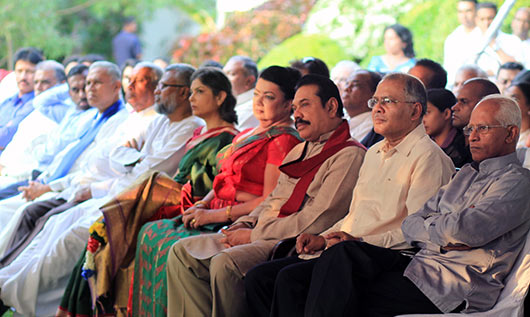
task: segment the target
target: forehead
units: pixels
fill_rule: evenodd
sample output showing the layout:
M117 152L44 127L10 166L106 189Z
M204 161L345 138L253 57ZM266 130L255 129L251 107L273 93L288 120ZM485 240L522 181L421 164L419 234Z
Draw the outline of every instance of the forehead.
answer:
M365 71L355 72L350 78L349 77L350 81L354 81L359 82L366 83L370 82L371 78L369 73Z
M145 78L150 76L151 70L151 69L147 67L143 67L141 68L137 68L133 69L132 74L131 72L131 77Z
M110 80L111 76L110 75L105 68L99 67L89 70L87 77L87 80Z
M169 70L169 71L164 72L160 80L162 82L169 84L175 84L174 81L176 81L178 77L178 72L177 72L173 70Z
M460 11L464 11L473 10L475 9L475 5L473 2L467 1L459 1L457 5L457 10Z
M516 76L519 72L519 70L509 69L500 69L499 72L499 77L510 77L512 78Z
M305 100L314 101L320 103L321 103L320 99L317 94L319 89L317 85L305 85L296 90L296 92L294 98L293 103L297 104Z
M84 84L86 77L86 76L82 74L78 74L76 75L70 76L67 81L70 86L75 85L77 85Z
M240 60L229 60L223 69L226 72L235 72L243 69L244 67L244 62Z
M380 82L380 83L377 87L376 91L373 96L382 97L400 97L404 96L405 92L404 91L404 87L401 81L395 80L391 80L387 79Z
M53 79L55 74L54 70L50 69L40 69L35 72L35 80L44 79Z
M34 69L36 66L36 65L28 61L24 60L20 60L15 63L15 69L19 69L26 68L24 69L30 68Z
M457 98L462 99L460 98L465 98L474 99L478 98L478 95L481 90L479 86L475 83L467 83L469 84L464 84L460 90L459 90Z
M515 18L523 20L530 20L530 9L522 10L518 10L515 15Z
M261 92L281 92L281 91L278 85L270 81L266 80L262 78L259 78L256 85L256 89Z
M433 71L426 67L420 65L416 65L410 69L408 73L417 77L420 79L425 76L429 76L429 75L433 74Z
M474 108L470 118L470 124L481 124L479 123L487 124L498 123L494 117L498 109L497 105L493 101L490 100L480 103Z
M479 18L484 17L484 18L489 17L494 17L496 14L495 10L490 8L482 8L477 11L477 15Z

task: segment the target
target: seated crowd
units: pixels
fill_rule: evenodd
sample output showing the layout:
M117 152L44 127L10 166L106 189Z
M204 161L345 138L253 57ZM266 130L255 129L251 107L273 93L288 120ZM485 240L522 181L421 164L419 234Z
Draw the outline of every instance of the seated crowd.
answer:
M491 49L504 62L493 70L486 58L475 65L450 50L455 40L482 34L480 23L472 24L466 14L481 17L496 11L496 7L465 0L458 1L461 26L447 39L444 66L432 60L415 58L410 31L399 24L385 29L385 41L403 41L397 48L386 44L387 54L373 58L367 70L351 61L341 61L330 70L322 60L310 56L292 63L291 67L271 66L259 71L251 57L233 55L224 66L210 61L199 67L178 63L162 67L150 61L126 61L122 68L96 54L59 63L45 58L37 48L20 48L15 55L14 76L5 76L0 86L0 170L0 314L10 308L22 316L80 316L99 315L140 316L390 316L415 313L483 312L493 309L526 242L530 226L530 153L530 74L508 54L508 34L503 34ZM528 7L515 15L529 20ZM9 91L9 80L16 82L16 91Z

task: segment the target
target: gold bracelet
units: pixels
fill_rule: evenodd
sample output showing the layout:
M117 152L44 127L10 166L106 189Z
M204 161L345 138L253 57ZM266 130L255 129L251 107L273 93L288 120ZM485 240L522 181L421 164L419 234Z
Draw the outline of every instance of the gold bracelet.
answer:
M228 206L227 206L226 210L226 214L228 221L232 222L231 215L232 206L230 205Z
M196 202L192 205L194 206L203 205L206 207L208 207L208 202L203 200L201 200Z

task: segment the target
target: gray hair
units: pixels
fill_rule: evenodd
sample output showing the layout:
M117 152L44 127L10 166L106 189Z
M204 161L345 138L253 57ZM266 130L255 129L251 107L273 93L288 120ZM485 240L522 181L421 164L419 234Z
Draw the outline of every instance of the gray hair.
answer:
M482 78L486 78L487 80L488 76L487 74L484 70L477 66L473 64L467 64L458 68L457 73L462 72L470 72L474 74L473 78L477 78L475 77Z
M66 81L66 76L63 65L54 60L47 60L39 62L36 66L36 70L52 70L54 71L54 75L58 83L60 83Z
M183 84L186 84L189 88L191 85L191 78L192 74L197 70L194 67L188 64L180 63L176 64L172 64L166 67L165 70L166 72L171 71L176 72L179 79L183 81Z
M499 122L500 125L507 126L517 126L520 130L522 118L520 109L516 101L509 97L498 94L493 94L485 97L477 104L477 106L487 101L491 101L495 103L500 108L495 112L494 119Z
M140 62L135 65L133 69L138 70L144 68L149 68L150 70L150 75L149 77L150 83L154 89L158 83L163 74L163 70L160 67L153 63L148 61L143 61L145 62Z
M258 71L256 63L250 58L246 56L237 55L230 57L229 61L239 61L243 63L243 67L245 70L247 74L247 76L254 76L256 82L258 78Z
M408 74L395 72L397 73L390 73L383 77L382 81L389 80L397 81L403 83L404 85L405 94L408 95L411 100L406 101L412 101L421 103L422 110L421 117L426 113L427 107L427 94L426 89L424 85L420 80L413 76Z
M332 68L330 74L330 78L334 79L337 75L337 72L342 69L349 69L351 74L352 73L362 68L356 63L352 61L348 60L341 60Z
M89 68L89 72L93 70L94 69L101 68L105 69L108 74L115 80L117 81L121 81L121 72L119 68L116 64L106 61L99 61L92 63Z

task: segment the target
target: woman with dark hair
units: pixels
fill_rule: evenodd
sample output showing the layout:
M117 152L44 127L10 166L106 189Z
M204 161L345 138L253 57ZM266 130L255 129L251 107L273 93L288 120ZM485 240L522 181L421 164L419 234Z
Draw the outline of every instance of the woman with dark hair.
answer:
M305 57L300 60L290 61L291 67L292 67L300 71L303 76L310 74L315 74L323 76L329 78L330 76L329 69L325 63L325 62L320 59L313 57Z
M215 231L222 226L253 210L274 188L280 173L279 166L285 156L300 140L290 117L291 105L295 85L301 74L294 69L272 66L263 71L255 89L253 103L254 114L260 122L259 127L243 131L234 138L233 143L219 152L217 156L218 175L207 182L213 190L197 192L194 184L192 194L182 195L181 202L176 204L168 198L164 201L161 208L145 208L150 202L152 195L141 194L147 201L135 202L131 205L140 207L125 227L129 239L118 244L113 241L116 235L109 230L111 226L103 227L97 223L91 228L91 237L87 249L87 259L82 274L79 266L68 284L76 288L76 275L97 273L94 283L99 290L92 302L97 302L98 313L108 313L112 311L114 302L106 297L99 296L101 285L113 290L116 295L122 295L126 281L110 278L112 268L134 267L133 289L128 300L134 315L166 315L167 302L165 269L166 249L182 237ZM222 71L212 68L200 68L192 77L190 100L193 112L208 123L214 113L219 113L217 120L225 121L235 119L233 111L235 100L231 93L230 83ZM63 298L62 307L79 305L77 298L90 298L89 288L85 287L82 292ZM176 187L166 181L161 186L161 196L175 196ZM118 260L115 254L103 255L110 252L109 244L117 245L113 252L123 254ZM138 232L142 224L159 219L168 219L145 224ZM70 298L74 299L74 305L68 305ZM201 167L198 163L191 171ZM101 259L107 259L103 267ZM127 203L116 206L122 208ZM229 107L225 101L231 101ZM106 207L102 207L104 215Z
M505 90L504 94L509 97L513 98L517 103L521 111L522 120L519 139L516 148L529 147L530 143L530 83L526 82L515 82L509 87Z
M218 156L221 168L213 183L213 190L194 206L185 211L182 218L158 221L144 226L139 236L135 261L134 286L130 296L132 300L132 312L134 316L150 315L155 316L167 316L167 292L165 266L168 248L179 239L189 236L217 231L222 225L230 223L253 210L275 187L279 174L279 166L290 149L300 141L297 133L292 127L293 122L290 117L292 99L294 95L294 87L301 74L294 69L275 66L271 66L263 71L258 80L254 93L253 106L254 114L261 124L256 128L248 129L236 136L232 145L224 149Z
M100 292L107 293L106 286L118 293L129 293L129 279L116 278L110 273L112 265L117 264L121 267L127 267L131 262L135 252L137 235L142 225L149 221L174 217L190 207L208 193L212 188L213 181L218 172L216 155L219 150L230 144L238 131L233 127L237 120L234 108L236 103L230 82L221 70L210 68L196 70L191 77L191 90L189 98L193 114L203 119L207 126L195 129L193 136L186 142L186 152L180 161L178 171L173 179L157 172L151 172L100 208L104 215L90 227L90 236L86 253L81 258L73 272L57 315L76 314L88 314L92 313L88 284L81 276L92 277L97 271L98 276L94 279ZM113 300L102 300L103 305L111 309L114 304ZM160 83L154 92L158 94L165 88ZM97 265L93 261L97 258Z
M374 56L371 60L367 68L369 70L381 73L396 72L407 72L416 62L414 49L413 46L413 37L411 31L402 25L398 24L394 24L385 28L384 35L384 46L386 53L380 56Z

